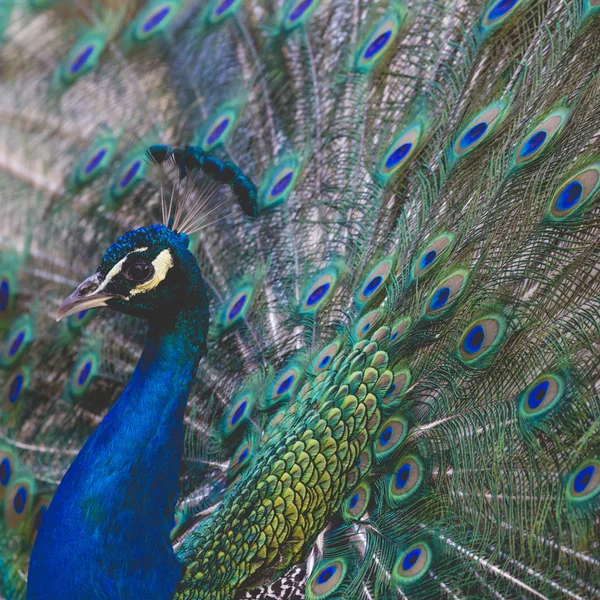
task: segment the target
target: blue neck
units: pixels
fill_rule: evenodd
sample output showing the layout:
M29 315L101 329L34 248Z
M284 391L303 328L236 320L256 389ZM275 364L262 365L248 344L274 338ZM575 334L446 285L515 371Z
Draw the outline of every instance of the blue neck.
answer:
M35 545L29 570L28 599L117 598L134 597L171 598L181 575L180 565L175 558L169 537L177 495L178 470L183 448L183 420L188 394L204 347L207 322L206 310L199 306L191 306L169 319L151 323L145 349L129 383L116 403L86 443L63 479L43 520Z

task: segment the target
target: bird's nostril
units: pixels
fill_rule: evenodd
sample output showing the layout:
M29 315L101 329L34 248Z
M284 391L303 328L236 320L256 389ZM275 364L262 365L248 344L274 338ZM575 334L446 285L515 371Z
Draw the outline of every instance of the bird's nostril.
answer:
M98 288L98 284L94 282L85 282L79 289L79 295L83 296L88 295L94 292Z

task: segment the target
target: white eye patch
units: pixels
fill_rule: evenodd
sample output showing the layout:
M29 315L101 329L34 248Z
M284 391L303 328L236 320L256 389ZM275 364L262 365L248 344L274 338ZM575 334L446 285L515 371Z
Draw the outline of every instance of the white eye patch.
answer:
M121 271L125 262L130 255L134 253L142 252L148 250L147 246L135 250L129 253L118 262L112 268L108 273L96 291L96 293L102 291Z
M169 249L164 249L152 262L154 269L154 274L153 278L131 290L130 294L131 296L147 292L161 283L165 278L169 270L173 265L173 259Z

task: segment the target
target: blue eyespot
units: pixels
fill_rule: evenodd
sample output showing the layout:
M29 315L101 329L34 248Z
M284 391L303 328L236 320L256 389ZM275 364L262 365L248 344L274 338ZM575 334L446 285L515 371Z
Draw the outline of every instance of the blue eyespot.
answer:
M378 275L371 280L363 290L363 296L369 296L382 284L383 278Z
M17 491L13 499L13 508L17 514L22 514L25 508L27 499L27 491L25 487L20 487Z
M9 304L10 294L10 290L9 283L6 279L2 279L0 283L0 312L3 312L7 310Z
M466 149L482 137L488 128L488 124L484 122L479 122L468 130L463 136L460 141L459 145L462 149Z
M77 380L77 384L80 386L83 386L87 380L90 374L92 367L91 361L87 361L79 373Z
M437 254L436 250L431 250L425 254L421 260L420 268L423 269L433 263L437 256Z
M391 169L399 164L408 154L413 146L413 143L404 143L391 154L387 159L385 163L385 169Z
M293 22L300 18L313 3L314 0L304 0L298 4L294 9L289 16L289 22Z
M92 44L85 47L83 51L82 50L71 64L69 70L71 74L75 74L83 68L90 57L94 53L96 46Z
M276 392L277 395L280 395L284 393L290 388L292 383L294 379L294 375L291 375L285 379L279 386Z
M557 211L565 211L570 209L580 201L583 193L583 186L579 181L575 180L566 186L560 194L555 204Z
M103 148L97 152L90 160L86 165L84 169L85 174L88 175L99 165L107 153L107 149Z
M465 337L463 344L463 348L466 353L470 354L474 354L480 351L481 348L485 339L485 334L484 329L482 325L477 325L469 331Z
M535 133L527 139L523 145L519 154L520 158L525 158L531 155L537 151L543 144L547 137L547 131L541 130Z
M247 405L247 401L243 401L239 406L234 413L231 419L231 425L235 425L243 415Z
M215 15L220 16L229 8L232 6L235 0L223 0L215 9L214 11Z
M210 133L207 139L207 144L210 145L214 144L221 136L228 126L230 122L228 118L223 118L218 124Z
M0 485L6 487L8 484L11 477L12 471L12 467L9 458L5 457L0 463Z
M429 305L431 310L438 310L444 306L447 302L450 296L450 288L446 287L442 287L434 294L431 300Z
M358 493L353 496L352 497L349 502L349 507L350 509L354 509L356 506L358 502L359 498L359 494Z
M529 392L527 400L530 409L537 409L544 400L549 388L549 381L545 380L540 383Z
M331 565L322 571L317 578L316 582L320 585L327 583L335 574L337 570L337 566Z
M149 17L148 21L147 19L142 26L142 31L147 34L157 27L163 20L167 17L171 10L171 6L166 6Z
M367 323L363 326L362 331L362 333L366 333L370 328L371 327L371 323Z
M332 356L328 355L324 357L323 357L318 366L322 369L326 367L329 363L331 361L331 357Z
M507 14L517 3L520 0L501 0L495 4L492 9L488 14L488 21L492 22Z
M10 384L8 398L10 403L13 404L19 399L21 392L23 388L24 380L24 376L19 372L13 379Z
M240 455L237 462L239 464L245 460L248 457L249 453L249 449L247 448L245 448Z
M401 490L406 484L410 475L411 468L410 463L406 463L400 467L396 474L396 487Z
M11 344L9 350L9 356L14 357L20 349L25 338L26 333L24 331L20 331L14 339Z
M395 383L392 383L386 394L386 397L390 397L393 394L397 387ZM394 336L396 335L395 333Z
M228 319L231 320L235 318L239 314L243 307L248 297L244 294L238 299L230 311L228 315Z
M280 179L277 182L273 187L270 193L271 196L277 196L284 192L291 182L295 173L293 171L288 173Z
M125 175L121 180L119 184L121 188L126 188L127 186L133 179L138 172L141 166L141 161L138 160L133 163L127 171Z
M307 306L312 306L322 299L327 292L331 286L328 281L315 289L310 295L306 302Z
M573 488L576 493L582 493L586 488L590 482L594 474L596 469L595 465L592 464L587 466L582 469L577 473L573 482Z
M407 554L404 558L402 563L402 567L405 571L409 571L416 564L420 557L422 553L422 548L416 548Z
M380 52L389 41L392 35L392 31L388 30L383 33L376 38L367 48L363 56L365 60L369 60L375 55Z
M76 316L79 321L83 320L88 313L90 311L86 310L85 310L78 312Z
M392 437L393 431L393 427L389 426L381 433L380 438L380 444L381 446L385 446L388 444Z

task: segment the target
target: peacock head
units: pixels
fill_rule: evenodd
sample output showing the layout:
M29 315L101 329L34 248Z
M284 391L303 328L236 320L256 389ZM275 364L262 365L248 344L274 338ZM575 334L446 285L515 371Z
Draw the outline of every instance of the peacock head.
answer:
M149 320L164 319L188 307L201 306L208 310L208 302L204 285L196 259L188 249L189 237L184 233L177 233L163 225L155 225L130 231L120 238L108 248L95 274L83 281L72 294L63 301L57 313L57 320L71 314L97 307L106 306L118 311Z

